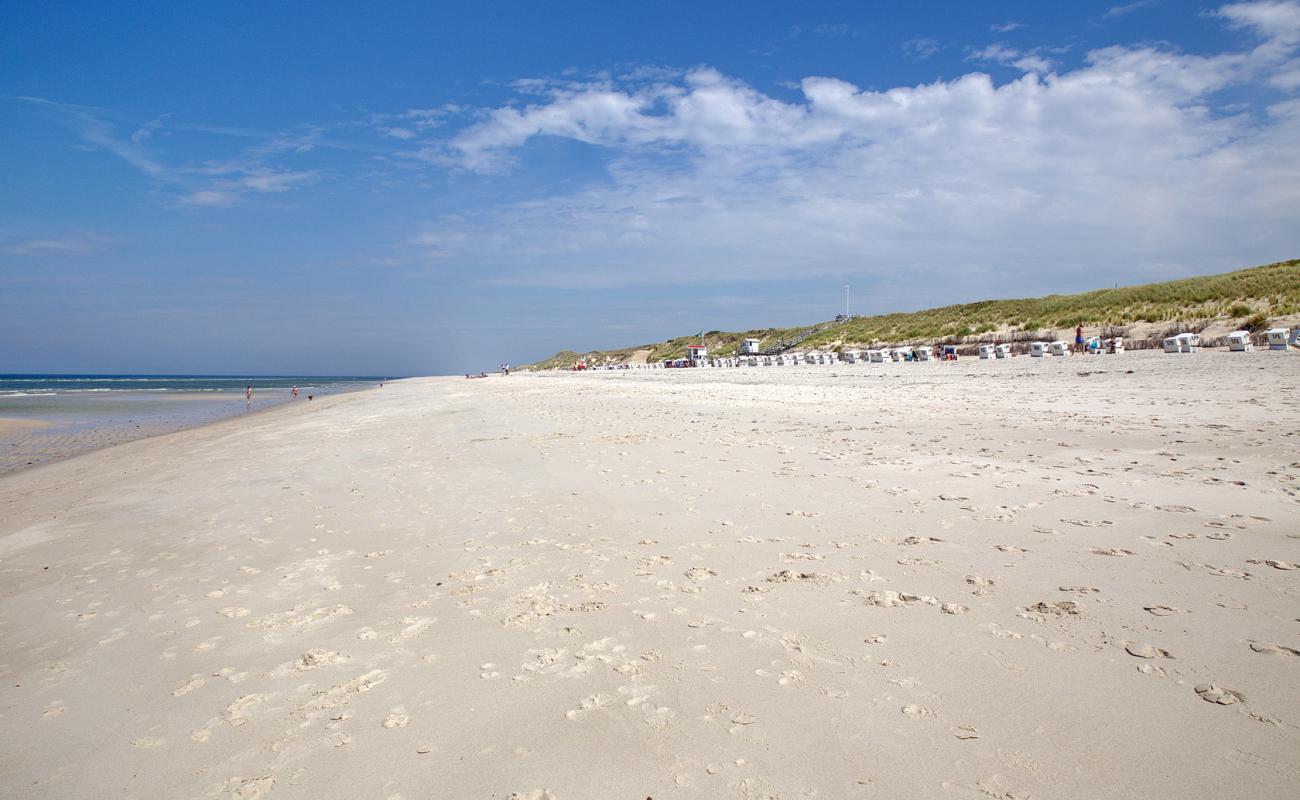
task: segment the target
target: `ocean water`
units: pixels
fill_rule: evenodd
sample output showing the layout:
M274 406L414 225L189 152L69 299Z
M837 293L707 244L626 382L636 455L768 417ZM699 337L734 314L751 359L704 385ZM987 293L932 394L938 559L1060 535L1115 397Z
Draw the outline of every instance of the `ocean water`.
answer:
M242 395L248 386L253 386L254 392L287 390L296 385L302 391L310 388L321 394L360 388L393 379L381 376L249 376L227 375L108 375L44 374L0 374L0 398L17 396L121 392L236 392Z
M319 397L374 387L392 378L372 376L244 376L106 375L6 375L0 375L0 474L72 456L85 451L199 425L292 402L309 403L308 396ZM244 395L248 386L254 389L251 403ZM300 392L297 400L292 399L291 390L296 385Z

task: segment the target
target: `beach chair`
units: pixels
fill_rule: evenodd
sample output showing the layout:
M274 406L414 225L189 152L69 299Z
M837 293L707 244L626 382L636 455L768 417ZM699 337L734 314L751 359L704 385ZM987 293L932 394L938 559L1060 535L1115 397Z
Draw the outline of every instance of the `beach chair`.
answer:
M998 360L1012 357L1012 347L1008 342L1003 344L997 344L994 349L995 356Z
M1285 351L1288 347L1290 333L1290 329L1282 328L1274 328L1266 332L1269 351Z
M1029 353L1031 357L1040 358L1045 357L1048 353L1048 343L1044 342L1032 342L1029 346Z
M1067 356L1070 352L1070 344L1065 341L1058 340L1051 343L1049 347L1049 352L1054 356Z
M978 354L980 359L985 360L991 359L995 357L995 346L991 344L981 344L978 349Z
M933 357L933 348L928 346L922 346L914 349L913 351L915 360L922 361L930 361Z
M1253 344L1250 338L1249 332L1244 330L1238 330L1230 333L1226 336L1229 352L1248 352L1253 351Z

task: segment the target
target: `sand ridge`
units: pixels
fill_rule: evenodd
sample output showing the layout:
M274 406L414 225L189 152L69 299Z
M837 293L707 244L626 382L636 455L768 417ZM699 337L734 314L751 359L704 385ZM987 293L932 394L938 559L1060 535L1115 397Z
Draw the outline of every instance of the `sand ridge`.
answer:
M1300 432L1295 427L1300 360L1261 353L980 362L420 380L113 448L0 479L0 722L9 743L0 757L0 789L6 796L249 797L977 797L1286 796L1300 778L1300 701L1297 697Z

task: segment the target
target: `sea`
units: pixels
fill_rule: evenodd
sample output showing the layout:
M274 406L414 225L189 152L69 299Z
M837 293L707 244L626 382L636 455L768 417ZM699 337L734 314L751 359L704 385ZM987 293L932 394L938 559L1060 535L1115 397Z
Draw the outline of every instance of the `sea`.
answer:
M94 374L0 374L0 474L72 456L81 452L263 410L286 402L311 402L312 398L375 387L396 377L388 376L196 375ZM292 388L298 387L298 398L292 396ZM251 386L252 401L245 396Z

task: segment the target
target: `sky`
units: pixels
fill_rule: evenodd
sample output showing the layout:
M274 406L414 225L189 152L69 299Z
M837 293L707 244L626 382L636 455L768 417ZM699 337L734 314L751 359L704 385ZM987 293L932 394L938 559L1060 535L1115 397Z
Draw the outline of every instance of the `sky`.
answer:
M536 360L555 352L635 345L699 331L803 325L845 312L870 314L991 298L1037 296L1219 272L1300 256L1300 0L1245 2L789 2L237 3L0 3L0 372L355 374L455 374Z

